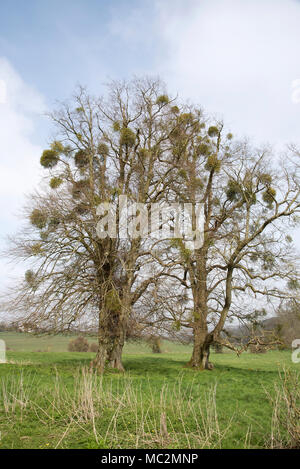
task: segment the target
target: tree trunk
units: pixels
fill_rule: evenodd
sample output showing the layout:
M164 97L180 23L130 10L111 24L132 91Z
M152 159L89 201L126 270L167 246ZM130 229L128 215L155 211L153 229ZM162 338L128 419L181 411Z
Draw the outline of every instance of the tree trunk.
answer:
M94 360L92 361L91 366L96 368L99 373L103 373L106 366L123 372L125 371L122 362L122 353L126 338L127 320L126 310L122 307L119 311L117 308L114 310L110 308L108 309L102 305L99 312L98 339L98 351Z
M122 354L125 341L126 332L125 329L125 325L121 323L121 318L117 333L115 333L109 348L107 360L108 360L108 367L111 368L116 369L123 372L125 371L122 362Z
M99 373L103 373L105 368L107 357L107 347L104 343L99 341L98 350L95 358L91 363L91 367L96 369Z
M152 352L155 353L162 353L161 344L159 337L155 337L153 340L152 347Z
M108 310L100 303L99 317L98 330L98 350L95 359L91 363L91 367L95 368L98 372L102 374L104 372L108 356L111 339L110 331L109 326L110 315Z
M108 350L108 358L107 356L108 363L108 367L124 372L125 371L122 362L122 356L123 348L125 343L127 328L127 310L123 304L121 310L116 313L111 315L110 329L111 335L111 339L110 346Z
M192 357L186 366L189 367L200 370L213 370L213 364L209 361L210 349L211 342L210 337L207 333L203 333L201 330L195 329L194 332L194 341Z

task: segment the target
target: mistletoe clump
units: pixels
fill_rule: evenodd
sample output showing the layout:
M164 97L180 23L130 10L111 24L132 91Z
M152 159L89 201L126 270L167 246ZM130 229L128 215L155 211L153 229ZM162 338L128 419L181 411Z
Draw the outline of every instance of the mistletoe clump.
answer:
M50 169L56 166L57 162L58 164L59 155L57 151L52 149L46 149L48 150L44 150L42 154L40 159L40 163L44 168L48 168Z
M166 95L161 95L157 98L156 103L157 104L162 105L170 103L169 102L169 97Z
M109 148L108 147L105 143L101 142L100 142L98 146L98 154L102 156L107 156L109 152Z
M87 152L84 150L79 150L75 155L75 164L77 168L83 168L87 166L89 161L89 158Z
M82 195L83 191L88 187L88 180L84 179L82 179L75 182L74 183L72 189L72 194L73 198L77 199L78 198Z
M56 189L57 188L62 184L63 180L59 177L55 177L51 178L51 179L49 184L52 189Z
M266 191L263 194L263 198L264 202L266 202L269 206L273 206L272 205L275 199L276 194L276 190L274 188L270 187L268 187Z
M36 282L36 274L31 270L27 270L25 273L25 280L28 285L29 286L33 288Z
M136 137L134 132L129 128L126 127L121 130L120 139L120 144L123 145L127 145L128 147L132 147L135 143Z
M209 137L214 137L218 135L219 133L219 129L215 126L211 126L210 128L209 126L208 133Z
M221 167L221 162L217 157L215 154L210 154L207 159L206 165L206 169L210 171L215 170L213 171L219 172Z
M226 194L228 199L231 201L237 200L241 193L241 190L239 184L234 180L229 180L228 182Z
M121 128L119 121L115 121L113 124L113 129L115 132L119 132Z
M197 148L197 153L200 155L208 155L210 150L210 149L209 145L205 143L201 143Z
M30 223L34 226L39 229L42 229L46 227L47 223L47 215L44 213L39 209L34 209L31 214L30 217Z

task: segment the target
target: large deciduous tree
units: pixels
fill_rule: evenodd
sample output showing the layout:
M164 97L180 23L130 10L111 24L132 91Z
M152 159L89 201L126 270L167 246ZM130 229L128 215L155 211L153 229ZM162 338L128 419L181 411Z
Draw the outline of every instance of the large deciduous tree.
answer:
M33 262L33 267L27 271L23 284L17 286L9 297L7 308L22 315L22 320L44 329L58 332L68 330L84 318L88 324L93 318L97 317L99 345L94 365L102 372L106 363L115 368L123 369L121 356L129 320L134 305L159 275L159 268L150 272L146 267L149 249L150 240L142 237L141 227L137 222L133 229L136 235L126 238L122 232L123 227L118 216L119 196L127 196L130 203L141 203L147 206L161 199L168 181L169 166L164 162L164 154L169 151L170 116L172 104L159 80L145 79L134 79L128 83L113 82L109 85L107 98L96 98L89 96L85 89L80 89L72 101L50 115L56 129L55 138L43 153L40 162L47 172L46 183L51 186L37 192L28 199L26 216L30 223L23 232L12 240L11 257ZM108 218L103 231L97 232L97 226L101 217ZM110 208L99 211L99 204L110 203ZM135 223L133 212L126 222Z
M218 343L234 348L232 344L223 337L227 319L249 319L254 312L260 297L268 301L289 298L291 294L287 287L287 282L297 284L298 273L295 263L295 250L288 230L297 224L300 207L299 165L295 159L295 151L290 151L277 161L269 149L256 150L246 142L234 142L232 134L224 132L223 123L209 125L200 113L193 111L178 115L179 124L171 135L173 154L172 164L177 168L176 176L173 181L173 196L176 201L203 204L203 245L190 249L183 239L174 239L171 245L172 263L160 260L161 265L168 266L174 290L178 296L180 286L188 298L183 308L178 306L171 314L165 314L165 320L172 320L175 325L192 328L194 340L193 352L188 366L199 369L213 368L209 358L210 345ZM162 293L163 302L170 295Z
M98 327L98 352L93 364L101 373L107 365L123 370L121 356L128 329L141 322L153 331L167 330L169 334L180 334L180 327L191 328L195 344L189 366L199 369L210 368L209 357L210 345L218 343L232 347L224 337L226 322L232 318L248 318L257 306L255 298L263 297L280 301L290 295L284 283L297 284L293 246L287 230L298 222L299 202L299 168L294 162L297 150L293 149L280 161L274 162L272 153L268 149L256 150L246 142L235 141L231 134L226 134L222 123L209 124L200 110L190 106L181 106L170 100L159 80L137 79L127 83L111 82L107 98L93 98L82 88L70 103L65 104L50 116L56 127L56 135L42 155L40 161L46 172L45 181L47 185L28 198L25 214L29 223L21 234L12 239L11 258L32 262L32 266L26 273L24 283L13 288L6 307L16 313L28 324L56 332L69 330L84 319L89 325L96 319ZM143 232L143 206L152 215L154 203L190 203L192 208L191 221L195 231L197 204L203 205L203 243L199 245L177 235L154 238ZM124 219L119 216L120 196L126 196L130 204L139 204L127 213L126 222L131 225L131 236L124 236ZM173 226L172 216L160 223Z

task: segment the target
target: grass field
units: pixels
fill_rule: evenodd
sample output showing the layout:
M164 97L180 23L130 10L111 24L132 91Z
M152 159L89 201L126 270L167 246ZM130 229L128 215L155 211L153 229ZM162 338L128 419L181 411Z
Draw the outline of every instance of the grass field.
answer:
M239 358L232 353L212 354L211 360L215 365L214 371L197 372L183 368L190 355L191 347L165 342L163 354L152 354L145 344L127 344L124 355L125 374L107 372L102 378L90 372L88 366L94 355L90 353L66 352L70 337L52 337L34 338L30 335L13 333L0 333L0 339L5 340L8 347L7 357L8 363L0 365L0 427L1 435L0 448L263 448L268 446L271 433L272 408L267 393L274 393L274 386L279 378L279 372L283 367L298 370L300 365L292 363L290 351L272 351L265 354L252 354L246 353Z

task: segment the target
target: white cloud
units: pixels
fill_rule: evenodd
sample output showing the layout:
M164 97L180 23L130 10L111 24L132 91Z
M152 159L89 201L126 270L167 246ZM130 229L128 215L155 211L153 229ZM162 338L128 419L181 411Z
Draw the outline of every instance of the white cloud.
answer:
M292 82L292 100L294 104L300 104L300 79L297 79Z
M24 82L6 59L0 58L0 79L5 85L5 98L0 104L0 201L1 218L7 220L12 220L12 214L23 200L23 194L31 190L36 184L39 179L39 156L41 152L41 147L36 143L34 143L35 120L41 116L45 109L44 100L40 94ZM1 231L5 230L5 226L1 223Z
M0 100L0 238L4 237L8 234L13 234L19 227L19 221L16 215L24 203L24 194L32 191L40 179L39 158L42 150L35 134L36 118L40 119L41 114L46 110L43 98L40 94L22 80L20 76L5 58L0 58L0 90L0 97L5 98ZM13 274L20 272L20 268L16 269L11 266L7 266L2 259L0 266L0 274L5 280L9 271Z
M0 80L0 104L5 104L6 102L7 93L6 86L6 82L4 80Z
M300 50L300 2L295 0L178 0L171 3L158 0L158 29L162 37L162 49L164 53L160 65L164 77L174 90L196 101L209 111L221 114L234 131L255 137L257 141L268 141L276 143L299 140L300 103L295 103L292 84L300 78L299 54Z

